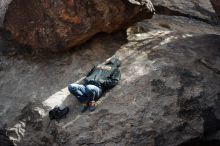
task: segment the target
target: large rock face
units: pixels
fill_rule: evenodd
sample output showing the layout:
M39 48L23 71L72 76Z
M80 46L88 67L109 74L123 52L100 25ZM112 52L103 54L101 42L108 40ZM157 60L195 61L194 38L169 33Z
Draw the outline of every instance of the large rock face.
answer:
M0 145L11 146L12 142L20 146L85 146L89 145L96 146L169 146L220 146L220 140L220 43L220 26L208 24L213 21L209 14L215 14L209 2L202 1L181 1L185 5L181 5L180 1L157 1L161 4L155 7L164 14L177 16L156 15L153 19L140 22L127 30L127 42L122 34L116 34L112 35L100 34L72 52L52 54L35 54L29 50L12 44L7 34L0 38ZM67 91L67 84L74 82L79 82L97 61L101 62L115 54L122 60L122 79L116 87L104 94L94 112L79 113L80 103ZM70 111L66 118L59 121L52 121L49 126L48 110L56 106L70 106ZM193 2L197 3L201 7L193 7Z
M136 26L129 28L128 34L128 42L123 41L120 36L110 36L102 35L98 36L84 45L78 50L64 54L58 55L36 56L22 55L18 52L9 55L1 56L0 73L0 126L6 129L10 138L19 146L80 146L84 145L113 146L132 146L136 145L157 146L198 146L204 140L203 144L211 140L217 140L212 142L212 146L219 146L220 118L220 78L219 74L220 62L220 54L219 50L220 42L220 28L203 22L192 19L182 17L156 16L152 19L141 22ZM97 60L102 61L115 53L122 61L121 71L122 73L122 79L116 87L104 94L95 112L91 113L88 111L84 113L79 112L80 105L72 95L70 95L66 87L70 83L80 80L93 65ZM48 127L49 119L47 114L49 109L56 105L68 105L70 108L70 112L65 119L58 121L53 121Z
M219 20L220 18L220 1L216 0L210 0L212 4L214 9L215 9L217 16L218 14Z
M151 0L140 0L142 1L134 0L92 0L88 1L84 0L36 0L13 0L8 9L5 18L4 24L6 29L10 31L13 35L14 39L21 43L32 47L33 48L41 48L48 49L54 51L60 51L69 49L84 42L89 39L94 35L99 32L105 32L109 33L113 32L140 20L147 18L151 18L154 13L154 9L150 1Z

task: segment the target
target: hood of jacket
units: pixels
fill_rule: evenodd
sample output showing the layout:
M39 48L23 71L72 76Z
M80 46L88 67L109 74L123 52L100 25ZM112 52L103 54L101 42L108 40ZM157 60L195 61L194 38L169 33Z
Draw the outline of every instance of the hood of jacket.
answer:
M121 65L121 61L119 59L115 57L111 58L110 59L106 64L107 65L111 65L119 67Z

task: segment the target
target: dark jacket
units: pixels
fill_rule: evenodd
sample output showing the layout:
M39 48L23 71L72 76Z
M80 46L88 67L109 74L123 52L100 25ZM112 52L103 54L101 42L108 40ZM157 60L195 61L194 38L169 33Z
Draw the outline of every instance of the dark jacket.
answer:
M113 87L118 83L121 78L121 74L119 68L120 64L121 64L119 60L116 58L111 58L108 62L104 64L100 64L93 67L93 68L87 75L84 81L86 85L89 84L95 85L103 89L108 89Z

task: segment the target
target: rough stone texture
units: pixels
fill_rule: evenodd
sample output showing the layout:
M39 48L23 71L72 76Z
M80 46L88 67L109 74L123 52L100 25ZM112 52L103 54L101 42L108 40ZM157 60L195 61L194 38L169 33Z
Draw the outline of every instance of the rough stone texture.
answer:
M61 51L66 50L81 44L96 34L100 32L104 32L111 33L140 20L147 18L151 18L154 13L154 9L152 3L148 0L89 0L91 1L83 0L56 0L58 1L50 0L13 0L9 6L5 18L4 24L6 29L10 31L13 35L14 39L22 44L27 45L33 48L37 49L42 48L48 50L57 51Z
M198 19L204 21L211 23L217 23L213 8L209 0L152 0L153 5L154 5L157 12L157 13L161 14L170 15L176 15L185 16Z
M215 10L218 17L220 18L220 2L217 0L210 0L212 5Z
M157 146L188 146L196 140L205 140L203 144L209 140L216 140L211 146L218 146L220 138L220 75L219 71L220 65L220 52L219 48L220 30L219 26L213 26L203 22L183 17L155 16L154 19L143 21L128 29L128 43L123 40L123 36L119 35L110 36L102 35L96 37L75 51L57 55L33 54L31 57L29 52L22 54L20 51L16 52L16 49L5 49L10 51L6 51L1 55L0 74L0 109L0 125L7 130L10 137L16 143L21 146L80 146L84 145L107 146L119 146L123 145L130 146L138 145ZM69 83L77 81L82 78L97 60L102 61L116 53L122 61L121 72L122 70L122 78L121 83L105 94L101 100L95 112L86 112L82 114L79 111L79 103L68 92L66 87ZM54 121L48 126L49 121L47 112L56 105L68 105L70 108L70 112L65 119L58 122Z

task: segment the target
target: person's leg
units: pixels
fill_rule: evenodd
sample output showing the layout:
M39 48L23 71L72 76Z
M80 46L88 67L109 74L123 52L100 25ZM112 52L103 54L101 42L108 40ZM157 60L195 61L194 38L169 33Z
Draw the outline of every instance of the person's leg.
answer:
M89 109L90 111L94 111L95 109L96 104L95 101L99 99L101 95L102 91L103 90L98 87L93 85L87 85L86 88L86 93L89 98L88 103L89 101Z
M99 99L99 97L100 97L102 93L102 89L101 89L98 87L94 85L87 85L85 89L86 93L87 97L88 95L89 101L91 101Z
M78 84L72 83L74 84L70 84L68 87L69 92L73 94L80 102L85 102L89 99L87 99L85 94L86 92L85 86L80 84Z

